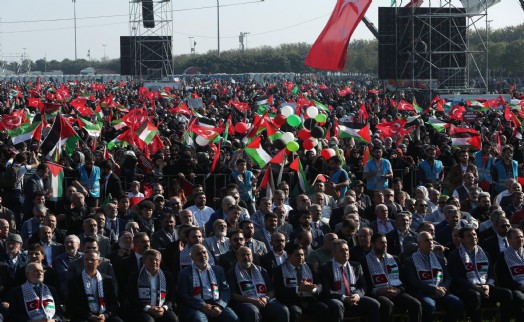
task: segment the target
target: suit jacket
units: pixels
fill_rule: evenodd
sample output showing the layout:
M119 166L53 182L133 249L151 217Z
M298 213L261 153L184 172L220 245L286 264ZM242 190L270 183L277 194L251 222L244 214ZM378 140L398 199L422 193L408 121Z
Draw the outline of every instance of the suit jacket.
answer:
M218 264L225 270L223 271L227 271L236 264L236 254L234 250L230 250L224 254L219 257ZM256 265L260 266L260 257L257 253L253 254L253 263Z
M449 269L452 279L451 290L461 290L474 289L474 285L467 279L466 274L466 269L464 264L460 256L459 249L456 249L448 255L448 265ZM488 260L489 265L488 268L488 272L486 284L490 285L495 287L495 272L488 253L486 253Z
M263 243L264 243L265 247L267 251L270 251L271 247L270 243L267 241L263 230L261 228L260 230L256 230L254 233L253 238L254 239Z
M72 260L71 259L67 253L63 253L57 256L53 261L53 267L59 277L63 276L67 276L67 273L69 269L70 263L76 259L79 259L84 254L79 252L79 256ZM67 279L65 278L59 278L59 290L63 296L64 294L65 296L64 290L68 289L67 288Z
M453 165L450 169L444 181L444 186L448 188L449 191L452 191L459 186L460 186L463 180L463 173L461 163ZM477 167L473 164L468 164L466 168L466 172L472 172L476 179L478 175Z
M320 282L322 286L322 290L320 295L321 299L336 299L342 301L342 294L336 293L334 282L334 277L332 265L332 261L329 261L326 265L322 266L319 271ZM357 294L361 297L364 296L368 288L365 279L362 269L360 264L356 262L349 262L349 263L353 270L355 277L355 283L349 285L352 289L352 293Z
M272 278L275 272L275 269L278 267L275 256L273 252L274 251L270 251L261 257L260 258L260 266L264 268L268 273L268 275Z
M107 257L111 252L111 244L109 238L98 234L96 235L96 239L98 242L98 246L101 258L102 257ZM85 233L81 233L83 234L78 235L81 244L81 248L83 248L83 243L86 238L86 237Z
M111 281L113 285L115 294L118 294L119 290L119 286L115 272L112 265L108 259L101 257L100 262L98 269L101 274L111 277ZM84 270L83 256L79 257L79 258L69 262L69 264L66 275L66 280L68 281L72 280L75 276L81 275L83 268ZM69 291L66 289L65 294ZM61 280L63 277L61 275Z
M57 228L54 232L52 237L52 241L59 244L63 244L67 235L65 231ZM28 240L27 244L29 245L35 243L39 243L40 239L39 238L38 233L33 233L33 235Z
M178 291L177 293L179 301L181 305L181 312L184 317L190 317L194 312L199 310L206 302L201 298L193 296L193 286L192 267L187 267L179 273L177 285ZM221 267L210 265L216 277L219 290L219 298L216 300L208 300L207 302L213 302L213 304L218 305L223 308L227 307L230 300L230 288L226 280L226 277L224 271Z
M357 244L357 245L351 248L350 251L350 257L352 261L360 262L361 258L365 257L371 250L372 249L367 250L367 251L363 249L360 245Z
M496 234L492 236L487 238L488 239L481 240L479 244L482 248L489 256L489 257L493 259L493 265L495 265L496 264L499 257L498 255L499 255L501 251L499 246L497 234Z
M146 305L150 305L142 302L139 297L138 282L139 275L139 271L135 271L130 275L128 283L128 300L130 305L133 310L143 312ZM166 296L165 301L163 305L167 306L169 310L174 310L175 298L175 286L173 276L170 272L163 272L166 280Z
M160 251L163 251L174 239L175 240L178 240L178 232L174 229L173 236L173 240L172 240L164 230L165 229L161 229L152 234L151 247Z
M50 187L49 181L46 179L42 179L43 185L40 182L40 177L35 173L30 176L23 184L23 192L25 196L25 200L24 201L22 210L24 214L31 214L33 206L33 197L36 192L43 192L47 191Z
M507 288L511 290L518 290L521 285L514 281L511 275L503 252L500 252L497 257L497 265L495 265L495 273L497 278L497 282L499 287ZM520 264L524 265L524 263Z
M296 306L303 307L304 300L308 299L315 300L311 297L305 298L301 298L297 292L296 287L286 287L284 283L283 273L282 266L280 266L275 269L273 276L273 285L276 299L283 304L287 306L291 306L296 305ZM313 274L313 283L316 283L316 279ZM313 272L312 268L309 269ZM308 265L307 263L302 265Z
M27 313L21 286L17 286L10 291L7 302L11 305L9 309L10 315L13 321L22 322L22 321L29 322L31 321ZM61 301L56 289L51 286L48 286L54 301L55 305L55 314L52 319L59 321L64 321L63 313L61 307Z
M269 251L268 250L265 245L264 242L257 240L254 238L252 238L251 243L253 244L249 245L248 244L247 240L245 243L245 246L248 246L252 251L252 252L257 254L260 256L267 253Z
M387 250L389 254L397 256L400 256L402 248L402 246L400 242L400 237L397 229L395 229L386 234L387 242ZM416 233L409 229L408 228L407 234L404 238L404 239L409 236L416 236Z
M114 173L112 172L109 177L107 183L107 185L105 185L105 177L100 179L101 191L101 200L105 200L109 195L110 194L113 199L118 199L125 194L122 188L121 181L119 177Z
M127 220L119 217L117 217L115 218L116 222L116 226L114 230L113 228L112 230L110 220L112 219L106 218L106 229L110 229L115 235L117 240L125 231L125 225L127 224Z
M118 295L121 300L122 307L124 307L127 300L128 290L128 285L129 277L134 273L139 271L139 267L138 265L136 256L133 251L129 256L124 258L120 261L117 280L118 284L119 291Z
M53 261L57 256L62 254L66 252L65 251L64 245L51 241L50 244L52 257L51 260L51 264ZM47 257L46 260L47 262Z
M378 227L377 219L374 219L376 220L371 221L368 227L372 229L374 233L375 233L379 232ZM388 218L389 221L392 225L394 230L396 229L395 222L392 220Z
M93 316L99 314L93 314L90 310L84 286L82 275L79 275L70 280L68 284L69 292L67 308L70 313L72 321L87 321ZM118 301L112 281L110 276L102 274L102 281L105 305L106 307L104 314L106 318L117 315L119 307Z
M322 246L323 242L324 235L322 231L318 229L311 228L312 240L311 248L316 249ZM292 234L290 236L290 241L292 244L295 240L304 229L301 227L297 228L299 229L294 230Z
M27 254L25 253L21 253L18 255L18 259L16 263L13 264L11 260L10 259L8 254L4 252L5 253L0 253L0 263L2 263L6 265L8 269L9 275L9 277L13 282L15 278L15 274L18 268L22 267L26 267L25 266L27 262Z
M436 286L432 284L427 284L423 282L419 279L416 267L413 260L412 256L406 260L404 267L404 271L408 288L410 290L415 294L434 295L436 290ZM443 270L443 280L439 286L442 286L449 290L451 283L452 279L448 269L444 258L437 255L437 258Z

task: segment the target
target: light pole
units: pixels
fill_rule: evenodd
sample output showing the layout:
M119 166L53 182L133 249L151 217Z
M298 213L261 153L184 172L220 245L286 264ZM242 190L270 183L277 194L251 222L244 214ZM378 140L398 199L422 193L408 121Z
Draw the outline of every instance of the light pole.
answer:
M217 0L217 46L218 56L220 59L220 17L219 4L219 0Z
M103 59L106 60L106 46L108 45L104 44L102 45L104 49L104 52Z
M74 7L74 33L75 51L75 60L77 60L77 33L76 16L76 0L72 0Z
M190 54L194 53L193 44L193 38L195 37L188 37L190 42Z

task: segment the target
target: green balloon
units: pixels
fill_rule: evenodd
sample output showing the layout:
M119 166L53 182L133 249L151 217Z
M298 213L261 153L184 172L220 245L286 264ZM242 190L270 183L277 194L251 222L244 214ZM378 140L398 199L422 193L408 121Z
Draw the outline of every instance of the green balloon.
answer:
M319 122L321 123L326 121L327 120L327 116L324 114L319 114L315 117L315 121Z
M286 147L289 151L294 152L295 152L299 150L299 144L297 142L293 141L286 143Z
M289 126L294 127L298 126L301 122L300 117L294 114L288 117L286 121Z

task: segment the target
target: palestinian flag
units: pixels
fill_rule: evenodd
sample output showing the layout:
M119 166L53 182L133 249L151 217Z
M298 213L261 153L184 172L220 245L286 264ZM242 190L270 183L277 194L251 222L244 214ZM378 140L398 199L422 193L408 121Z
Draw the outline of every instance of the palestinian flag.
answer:
M306 179L306 176L303 170L299 157L298 157L290 164L289 168L296 171L298 176L299 186L299 187L302 192L307 192L310 188L310 187Z
M101 122L93 123L86 120L80 117L78 117L79 124L80 128L85 130L88 134L88 135L92 137L97 138L100 136L102 128L102 124Z
M452 145L455 146L465 147L472 148L479 150L481 149L481 139L480 135L476 136L459 138L452 138Z
M8 133L14 145L24 142L33 138L39 141L41 136L42 126L42 122L36 122L31 124L29 123L25 123L20 127L12 130L8 130Z
M158 132L157 128L152 122L148 120L148 121L144 123L140 126L136 132L137 137L147 144L151 143L154 137Z
M52 201L57 201L61 199L63 195L63 186L64 174L63 167L57 164L49 162L46 162L50 172L50 178L52 191L52 195L50 199Z
M62 148L65 147L66 154L70 156L76 147L80 138L73 128L71 126L67 119L60 114L58 114L55 118L51 129L47 136L42 143L41 149L44 156L49 160L53 160L58 162Z
M432 117L430 117L428 121L429 124L433 127L439 132L445 132L446 128L447 126L448 128L449 124L436 118Z
M368 125L361 129L356 129L347 127L343 125L339 125L339 137L342 139L348 139L352 138L356 140L368 143L372 142L371 141L371 135L370 130Z
M263 149L260 143L261 139L260 137L256 137L252 142L247 145L245 149L245 153L249 156L251 160L257 164L262 168L272 159L270 155Z
M330 112L329 108L325 105L315 100L313 101L315 106L320 108L327 112L328 113Z
M107 149L110 150L114 148L116 146L121 146L121 147L134 144L134 142L131 129L127 129L127 130L119 135L114 139L107 144Z

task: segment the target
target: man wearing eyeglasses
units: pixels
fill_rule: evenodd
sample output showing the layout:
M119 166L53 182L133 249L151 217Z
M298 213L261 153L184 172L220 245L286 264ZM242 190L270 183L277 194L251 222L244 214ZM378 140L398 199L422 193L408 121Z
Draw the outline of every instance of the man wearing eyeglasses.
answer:
M452 233L455 228L462 228L467 226L465 221L460 220L461 212L457 207L452 205L448 205L445 209L446 219L435 226L435 240L439 242L442 245L446 245L452 242Z
M422 222L429 221L429 219L427 219L428 209L428 204L426 200L421 199L417 199L415 203L415 212L413 213L412 220L410 228L416 232L418 228Z
M496 234L481 241L480 245L490 256L494 266L497 261L499 254L507 249L509 245L507 234L511 227L510 221L505 217L498 217L494 224L494 229Z
M237 229L230 233L230 250L219 257L218 262L219 266L220 266L226 271L227 271L236 264L236 255L238 251L241 247L245 245L245 240L244 233L241 229ZM260 257L257 253L253 253L253 263L260 266Z

